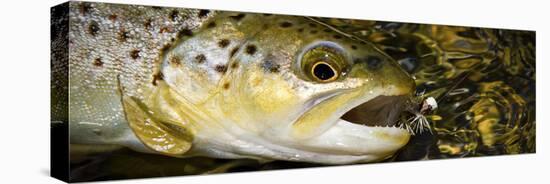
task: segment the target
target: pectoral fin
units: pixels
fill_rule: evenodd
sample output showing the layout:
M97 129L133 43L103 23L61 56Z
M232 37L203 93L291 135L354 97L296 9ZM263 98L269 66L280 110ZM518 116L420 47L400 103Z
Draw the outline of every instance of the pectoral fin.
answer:
M123 105L128 123L133 131L141 141L149 148L163 154L173 156L178 156L184 154L191 148L193 136L185 127L180 126L173 122L163 122L162 118L157 118L149 111L147 111L147 106L136 98L127 96L123 96Z

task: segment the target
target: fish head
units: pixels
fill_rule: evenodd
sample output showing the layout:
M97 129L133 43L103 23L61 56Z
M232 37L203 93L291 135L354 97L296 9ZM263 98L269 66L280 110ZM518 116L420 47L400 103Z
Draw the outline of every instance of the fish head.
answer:
M127 114L131 126L141 140L155 151L171 155L187 154L225 158L251 158L310 162L328 164L339 164L378 161L389 157L408 142L410 135L406 130L396 126L399 115L415 88L414 80L393 60L369 42L354 37L308 17L233 13L221 13L213 18L197 31L185 31L166 51L159 71L162 78L152 85L148 99L141 103L128 101L126 112L133 110L135 115ZM141 121L148 116L148 121Z
M238 30L254 30L243 35L253 35L244 39L240 47L230 59L227 73L220 79L221 98L219 102L226 126L239 126L239 131L232 133L238 136L241 141L250 142L270 151L252 149L244 153L258 157L335 164L376 161L387 158L407 143L410 136L409 132L396 126L397 120L406 102L412 95L415 89L414 80L391 58L370 43L353 37L321 23L305 17L284 16L250 17L238 25Z

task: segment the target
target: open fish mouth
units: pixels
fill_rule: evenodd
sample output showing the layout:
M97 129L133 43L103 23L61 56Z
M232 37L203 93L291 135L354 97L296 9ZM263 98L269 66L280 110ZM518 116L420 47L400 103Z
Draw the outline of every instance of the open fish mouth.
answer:
M386 158L394 153L408 142L412 134L408 129L402 126L402 119L408 112L411 105L411 95L408 93L400 93L397 95L373 95L373 97L363 97L358 100L348 101L349 106L345 106L335 112L335 122L331 124L332 117L326 125L330 126L326 130L316 136L306 139L302 139L299 145L299 150L306 150L315 153L312 155L323 155L323 158L331 158L331 162L338 163L351 163L381 160ZM321 107L334 101L338 101L340 96L333 96L316 107ZM315 116L323 116L322 114L316 113Z
M393 96L387 96L381 95L372 99L353 108L344 114L340 119L344 120L351 123L356 124L369 126L390 127L397 127L399 120L400 116L405 109L409 98L405 95Z

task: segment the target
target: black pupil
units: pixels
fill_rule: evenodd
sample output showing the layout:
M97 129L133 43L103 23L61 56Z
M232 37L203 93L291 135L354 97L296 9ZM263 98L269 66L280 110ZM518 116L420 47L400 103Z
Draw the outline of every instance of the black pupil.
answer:
M335 75L335 73L331 67L326 64L322 63L314 66L313 73L318 79L323 80L327 80L331 78Z

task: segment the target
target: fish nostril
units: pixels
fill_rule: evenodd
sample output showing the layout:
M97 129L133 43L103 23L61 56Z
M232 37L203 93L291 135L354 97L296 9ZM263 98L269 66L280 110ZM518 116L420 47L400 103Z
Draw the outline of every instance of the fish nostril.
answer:
M357 64L361 63L365 63L368 69L372 70L376 70L381 68L382 67L384 63L382 59L380 57L374 56L366 56L368 57L361 58L357 58L353 61Z
M375 70L380 68L381 67L383 63L381 59L378 57L374 56L370 56L366 58L367 66L371 69Z

